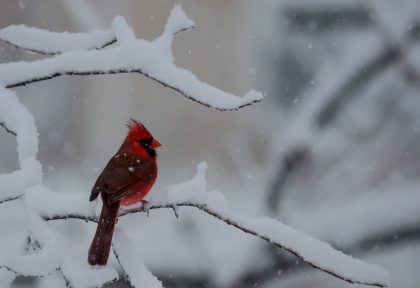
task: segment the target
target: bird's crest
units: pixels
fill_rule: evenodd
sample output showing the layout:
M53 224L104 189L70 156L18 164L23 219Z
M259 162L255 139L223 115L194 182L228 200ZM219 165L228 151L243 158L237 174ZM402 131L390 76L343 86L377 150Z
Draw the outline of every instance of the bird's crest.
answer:
M132 118L130 118L127 122L127 126L129 130L128 133L131 135L133 135L144 138L145 137L152 137L151 133L147 130L143 124Z

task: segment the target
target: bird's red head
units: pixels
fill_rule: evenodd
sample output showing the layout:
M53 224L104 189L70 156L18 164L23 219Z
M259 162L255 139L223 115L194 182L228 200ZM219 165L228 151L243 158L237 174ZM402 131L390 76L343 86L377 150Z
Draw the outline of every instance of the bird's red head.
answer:
M155 149L161 146L161 145L157 140L153 138L152 134L148 131L144 125L133 119L131 117L127 124L129 129L125 144L130 147L124 147L130 149L134 152L144 156L148 155L153 158L156 157L156 153Z

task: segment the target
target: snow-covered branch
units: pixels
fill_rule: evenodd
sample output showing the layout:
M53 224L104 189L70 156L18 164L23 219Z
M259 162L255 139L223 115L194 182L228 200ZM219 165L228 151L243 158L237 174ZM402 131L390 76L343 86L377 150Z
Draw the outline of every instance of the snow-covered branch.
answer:
M95 31L87 33L54 32L42 29L32 27L28 27L24 25L12 25L0 30L0 40L15 47L24 49L28 51L45 55L54 55L74 50L98 50L103 48L116 42L115 36L109 31Z
M0 40L17 48L21 48L31 52L47 55L55 55L74 50L99 50L113 44L118 40L119 42L123 41L121 37L124 32L120 33L121 29L126 31L131 29L122 17L116 17L113 25L110 30L100 30L87 33L57 32L53 32L48 30L31 27L24 25L11 25L0 30ZM166 26L164 34L169 34L176 35L184 31L194 28L194 22L186 16L184 11L177 6L171 11L171 16ZM132 33L132 39L135 39L134 33Z
M124 276L129 283L134 287L162 288L163 288L162 284L147 268L143 262L141 262L141 256L137 255L134 243L129 238L124 231L120 229L116 229L114 238L113 243L113 252L116 257L118 262L123 270L125 275Z
M336 250L329 245L283 224L273 219L268 218L254 219L248 218L242 215L234 214L234 217L230 217L225 214L221 214L212 209L205 203L179 202L175 203L158 204L148 207L149 210L166 208L172 209L175 207L194 207L222 221L227 224L235 227L244 232L255 236L273 245L281 248L293 254L314 268L318 269L350 283L356 283L381 287L386 287L388 283L386 271L377 266L367 264L363 262ZM77 219L97 222L97 217L74 214L56 215L50 217L44 219L48 221L54 220ZM148 212L142 207L123 211L120 215L120 217L136 213ZM318 255L310 255L309 250L302 250L304 244L310 244L311 249L317 251ZM299 247L293 240L288 243L284 241L284 236L299 239ZM352 269L355 271L359 270L360 274L353 274ZM335 263L334 267L326 265L328 263ZM302 241L303 236L307 237L306 241ZM276 231L276 233L266 232L268 231ZM338 266L338 264L336 260L340 261Z
M18 158L20 169L8 174L0 174L0 203L15 199L22 195L27 187L40 184L42 181L42 176L41 165L36 159L38 148L38 133L35 125L33 116L23 104L19 100L14 92L4 88L0 84L0 122L4 124L3 128L7 131L13 131L16 135Z
M292 228L276 220L267 217L256 219L235 213L230 210L222 193L216 191L212 192L206 192L206 184L205 177L206 163L200 163L197 173L192 180L168 188L167 201L149 205L148 210L167 208L174 209L178 207L194 207L222 221L227 224L235 227L248 234L253 235L278 247L285 249L315 268L351 283L357 283L382 287L387 286L389 282L387 272L378 266L365 263L361 261L336 250L328 244ZM76 202L70 198L65 201L67 207L73 207L72 209L56 207L47 211L41 207L45 201L39 199L42 192L38 191L35 198L26 199L31 203L42 210L41 215L46 221L70 219L79 219L87 221L97 221L97 217L91 213L86 213L86 208L71 204ZM121 211L120 217L128 215L147 211L141 206ZM42 196L41 199L51 199L53 195Z
M177 91L186 97L205 106L222 111L236 110L262 100L262 93L252 90L240 97L224 91L201 81L191 72L174 65L171 48L174 36L183 31L188 30L194 27L194 22L188 18L180 6L176 4L169 17L163 34L153 41L136 38L133 31L122 17L118 16L114 19L110 31L97 31L90 33L77 34L63 33L54 33L22 26L13 26L0 30L0 38L15 45L33 51L39 51L45 54L62 53L53 57L37 61L0 64L0 81L7 89L49 79L64 75L92 75L126 73L139 73ZM106 49L94 50L108 45L113 42L115 37L116 44ZM90 37L90 41L84 41ZM22 40L26 38L32 41Z

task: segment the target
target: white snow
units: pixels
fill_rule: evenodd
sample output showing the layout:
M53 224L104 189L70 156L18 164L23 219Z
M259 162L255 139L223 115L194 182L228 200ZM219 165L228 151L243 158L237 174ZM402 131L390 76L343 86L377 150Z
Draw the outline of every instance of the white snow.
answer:
M38 151L38 133L35 125L33 116L29 111L20 101L14 92L4 88L0 84L0 121L5 122L7 126L18 134L16 138L17 142L17 148L19 161L21 165L26 158L35 158Z
M175 35L180 32L185 30L194 28L195 24L185 13L181 7L180 5L174 5L174 7L171 12L166 24L164 34L167 35Z
M14 279L15 277L15 273L6 269L2 268L0 268L0 287L9 287Z
M39 286L39 287L46 288L66 288L66 283L62 276L57 272L48 275L40 279Z
M25 200L27 205L38 213L42 218L50 218L56 215L82 215L88 217L94 217L96 203L89 202L87 194L81 193L68 193L52 191L43 185L37 185L29 188L25 194Z
M128 281L133 285L131 286L138 288L142 287L153 288L163 288L162 283L149 271L145 265L141 260L141 257L137 251L136 247L132 240L125 233L120 227L117 227L114 233L115 233L113 241L113 248L118 256L118 260L124 270L127 274L126 276Z
M7 42L15 46L23 48L30 51L46 54L56 54L74 50L86 50L99 49L109 43L115 41L115 35L109 31L95 31L87 33L56 32L52 32L47 30L32 27L28 27L25 25L12 25L0 30L0 40Z
M116 16L111 26L111 30L115 36L120 45L121 44L137 39L136 38L134 32L123 17L121 16Z
M18 134L16 138L17 144L18 159L21 169L8 174L0 174L0 202L4 200L16 197L22 194L27 187L41 183L42 175L41 167L40 163L35 159L38 151L38 133L35 125L33 116L19 100L14 92L6 89L0 85L0 122L4 123L12 130Z

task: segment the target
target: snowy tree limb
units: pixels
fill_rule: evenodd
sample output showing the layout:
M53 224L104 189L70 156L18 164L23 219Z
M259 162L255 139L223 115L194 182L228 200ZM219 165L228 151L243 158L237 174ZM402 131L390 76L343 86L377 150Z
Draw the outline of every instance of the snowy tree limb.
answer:
M100 31L78 34L48 32L44 30L29 28L25 26L14 26L0 30L0 36L17 46L21 46L28 50L45 52L43 54L63 52L57 56L37 61L0 64L0 82L7 88L12 88L65 75L96 75L126 73L139 73L157 82L178 92L187 98L205 106L222 111L233 111L253 104L262 100L262 93L252 90L241 97L228 93L201 81L191 71L174 66L171 48L175 34L194 28L194 23L179 6L175 5L169 17L162 35L152 41L141 39L136 39L134 32L122 17L116 17L111 26L111 31L106 32ZM15 37L15 30L30 36L30 39L50 39L42 42L21 40L26 37ZM115 37L117 45L100 50L88 50L91 49L98 49L111 43ZM56 44L53 50L47 50L50 44L54 46L56 39L66 39ZM93 39L87 44L83 42L90 35Z
M312 261L302 252L279 241L272 237L272 235L263 233L258 229L258 225L246 225L246 221L242 222L234 218L240 219L242 217L235 214L231 214L236 216L232 218L220 213L216 210L211 208L207 203L179 202L177 203L169 203L153 204L148 207L148 210L161 209L168 208L172 210L174 206L179 207L194 207L220 220L225 223L238 229L248 234L253 235L273 245L283 249L293 254L312 267L325 272L335 277L350 283L358 283L373 286L384 287L388 286L387 281L368 281L360 279L356 279L334 270L334 267L326 267L322 265L328 263L317 263L316 261ZM64 214L45 217L43 218L47 221L73 219L80 219L80 220L97 222L98 221L97 217L91 216L87 216L80 214ZM121 217L137 213L148 212L142 206L121 211L119 217ZM344 255L341 252L335 251L339 255ZM348 256L344 256L356 261L358 261ZM377 273L375 271L377 267L371 273ZM327 249L331 252L332 247Z
M339 252L326 243L316 239L279 222L273 219L267 218L254 219L231 211L222 193L215 191L207 193L206 188L205 172L207 167L205 162L198 165L196 175L189 181L168 187L167 201L148 205L146 210L166 208L172 209L179 206L194 207L218 219L247 233L255 236L292 253L313 267L351 283L360 283L368 285L384 287L388 285L388 273L378 266L365 263ZM87 201L85 194L76 194L58 193L48 190L43 184L27 190L24 200L28 208L45 221L72 219L80 219L86 221L97 221L92 205ZM121 210L120 217L145 211L144 207L130 207L126 210ZM37 223L44 226L48 229L48 225ZM125 259L129 263L132 261Z
M131 286L137 288L143 287L152 288L163 288L162 283L149 271L145 265L141 260L141 256L136 253L136 248L133 242L126 234L123 230L117 227L113 241L113 245L112 245L114 254L123 271L124 276Z
M401 245L402 242L409 241L418 241L420 238L420 225L412 227L404 227L403 229L393 230L383 234L379 234L367 238L347 246L340 246L340 250L344 251L347 254L354 255L365 252L371 252L375 247L379 247L384 250L391 249L393 245ZM272 253L272 262L273 264L267 267L253 267L246 272L242 274L240 278L231 287L250 287L248 283L254 283L258 280L260 285L278 276L278 271L284 271L284 274L290 275L308 267L305 265L301 265L291 258L286 258L283 253L279 254Z
M44 55L55 55L74 50L99 50L104 48L117 42L117 36L120 35L118 29L132 29L123 21L119 21L119 27L116 25L109 30L101 30L84 33L58 32L53 32L48 30L31 27L24 25L11 25L0 30L0 40L17 48L21 48L28 51ZM170 14L178 14L170 17L171 21L167 23L165 30L167 33L171 33L175 36L182 32L194 28L194 22L188 18L178 5ZM181 22L174 22L175 18L184 20Z
M12 25L0 30L0 40L14 47L23 49L27 51L44 55L55 55L74 50L99 50L113 44L117 41L114 35L109 31L95 31L88 33L51 32L47 30L30 27L23 25Z

